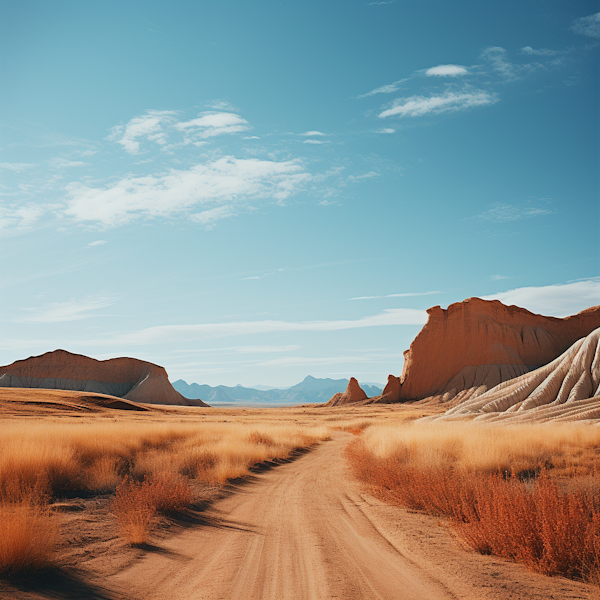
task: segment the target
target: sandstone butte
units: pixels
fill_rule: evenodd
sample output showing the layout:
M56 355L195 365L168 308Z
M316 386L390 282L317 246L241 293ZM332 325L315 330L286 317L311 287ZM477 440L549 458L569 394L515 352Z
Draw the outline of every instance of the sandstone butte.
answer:
M404 354L404 365L401 377L390 375L383 395L366 400L361 403L388 403L429 399L437 402L458 404L474 395L480 395L501 383L511 380L553 361L574 344L600 326L600 305L565 318L546 317L515 306L506 306L499 301L488 301L477 298L471 298L451 305L445 310L438 306L428 309L428 321ZM338 399L337 404L349 402L345 399Z
M57 350L18 361L0 368L0 387L37 388L70 390L105 394L140 403L198 406L209 406L200 400L191 400L184 397L172 387L164 368L149 362L131 358L116 358L102 361L61 350Z

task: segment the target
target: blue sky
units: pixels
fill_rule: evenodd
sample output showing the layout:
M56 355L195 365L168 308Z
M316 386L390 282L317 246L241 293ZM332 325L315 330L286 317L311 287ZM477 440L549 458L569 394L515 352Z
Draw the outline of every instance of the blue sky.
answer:
M99 358L134 356L165 366L172 380L225 385L291 385L306 377L356 377L363 382L381 382L402 371L402 354L426 320L425 309L475 296L500 299L546 315L565 316L600 303L600 68L600 3L596 1L462 2L254 1L0 2L0 96L0 365L58 348Z

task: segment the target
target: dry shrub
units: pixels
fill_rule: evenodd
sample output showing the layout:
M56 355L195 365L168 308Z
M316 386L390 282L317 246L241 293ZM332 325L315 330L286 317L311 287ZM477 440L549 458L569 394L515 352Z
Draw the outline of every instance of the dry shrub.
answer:
M58 536L58 526L56 517L51 514L47 504L47 482L42 478L38 478L37 482L27 490L22 488L18 494L13 490L11 499L4 497L0 503L0 574L9 575L29 573L54 565L54 553Z
M163 513L168 513L182 510L192 502L192 495L189 483L186 478L166 472L168 473L156 473L148 480L149 490L152 497L151 501L157 511Z
M147 543L149 533L155 520L156 508L153 503L153 494L147 481L140 483L127 479L116 487L115 497L112 503L112 509L116 516L122 536L131 544L138 545Z
M356 476L371 486L374 493L388 500L435 515L444 515L449 517L458 534L479 552L490 553L521 562L534 570L547 574L559 574L570 577L596 580L600 571L600 511L597 498L588 493L580 492L562 494L543 468L532 490L529 484L512 475L468 471L447 466L428 468L412 466L406 452L386 457L376 457L360 439L353 442L347 448L347 456Z
M112 510L116 516L123 537L131 544L138 545L147 543L149 534L156 521L156 513L168 513L181 510L190 504L192 500L192 495L188 480L182 477L168 473L157 473L140 483L128 478L117 486L112 504Z
M248 436L248 439L251 444L261 445L260 444L271 447L276 445L272 437L266 434L260 432L256 430L252 430Z
M113 456L103 456L90 465L87 470L87 488L99 492L109 492L114 491L122 479L118 473L117 459Z

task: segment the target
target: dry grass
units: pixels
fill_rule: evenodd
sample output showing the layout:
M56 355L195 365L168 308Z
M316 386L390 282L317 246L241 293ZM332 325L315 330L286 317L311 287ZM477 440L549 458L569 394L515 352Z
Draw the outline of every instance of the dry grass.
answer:
M0 503L0 575L12 575L33 572L50 566L54 564L58 530L57 518L52 515L47 505L47 498L44 482L39 483L28 490L21 490L20 495L13 492L11 500Z
M597 455L600 429L580 424L498 427L481 426L470 423L415 424L397 428L372 427L348 447L348 457L357 477L371 486L374 493L390 501L433 514L449 516L457 533L478 551L497 555L521 562L536 571L596 581L600 567L600 511L598 494L600 478L594 490L562 492L550 475L558 475L563 487L566 475L597 473ZM589 465L580 460L582 456L591 457ZM524 477L536 478L535 483ZM549 470L556 463L558 468Z
M373 426L364 433L365 447L377 457L388 457L393 455L412 465L430 469L447 468L489 473L530 471L544 465L562 476L583 475L592 475L598 470L600 463L600 427L581 423L536 424L532 425L492 425L469 422L432 422L417 421L400 426Z
M307 447L329 436L326 428L301 425L290 425L199 422L165 422L130 420L125 418L121 421L27 421L7 421L0 423L0 525L3 532L0 563L9 565L0 569L6 571L38 568L54 543L54 536L46 535L55 524L48 511L46 500L72 491L115 492L112 508L124 537L132 544L146 543L157 514L180 510L192 502L191 479L202 485L220 485L230 479L245 476L255 463L288 457L298 449ZM45 542L34 541L44 535ZM17 558L9 558L11 551ZM12 528L8 529L8 518Z

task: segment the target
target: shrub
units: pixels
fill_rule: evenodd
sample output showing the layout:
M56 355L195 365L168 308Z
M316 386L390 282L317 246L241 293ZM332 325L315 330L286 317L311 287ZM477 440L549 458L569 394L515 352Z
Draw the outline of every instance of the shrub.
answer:
M373 493L387 500L436 515L444 515L450 518L452 525L460 536L479 552L490 553L520 562L539 572L593 580L597 580L600 567L600 510L592 495L577 491L562 495L543 468L533 488L514 475L471 472L450 467L427 468L411 466L405 455L398 454L387 457L377 457L368 450L362 440L355 440L348 447L346 452L355 476L371 486Z

